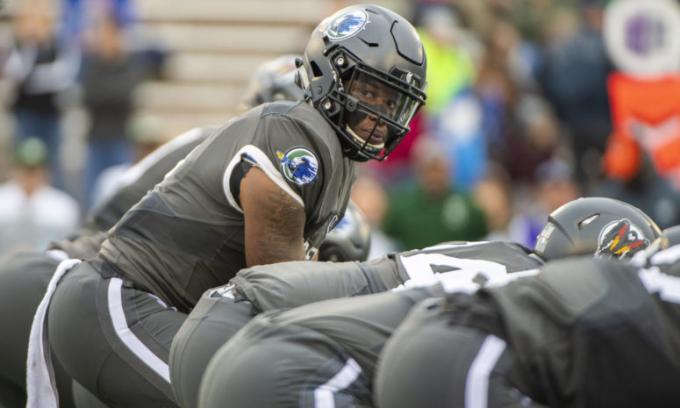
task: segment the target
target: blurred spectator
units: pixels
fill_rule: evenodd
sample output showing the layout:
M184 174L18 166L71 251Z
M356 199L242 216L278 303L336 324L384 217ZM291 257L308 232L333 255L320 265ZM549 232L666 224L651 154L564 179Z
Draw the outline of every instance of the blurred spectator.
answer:
M517 90L506 68L488 49L479 65L474 88L482 110L482 121L483 131L492 157L499 158L506 148L512 121L512 108L517 97Z
M482 46L477 37L465 29L458 9L448 4L425 1L418 5L416 17L420 33L428 58L428 97L426 106L416 122L418 133L412 132L407 139L402 152L408 147L410 154L413 144L418 143L418 138L429 134L438 140L447 153L447 161L453 164L449 167L449 177L459 190L468 191L481 175L486 162L486 142L483 132L482 112L476 97L471 91L474 74L474 62L482 53ZM412 154L404 155L404 164L411 163Z
M574 179L572 166L564 160L558 159L552 159L538 166L534 177L535 183L530 194L521 194L517 206L520 210L512 219L508 228L509 235L513 241L520 243L530 248L534 247L536 239L546 222L550 213L566 203L579 197L579 189Z
M643 154L636 174L629 181L623 181L612 179L605 179L589 193L593 195L614 198L628 203L638 208L650 216L661 228L665 228L680 224L680 193L674 189L668 180L658 175L648 155Z
M565 12L557 14L550 31L542 76L542 84L547 97L555 108L558 115L571 132L576 165L577 178L582 184L594 176L589 170L597 167L597 158L603 153L607 137L611 132L611 123L609 103L606 85L607 78L612 68L606 51L602 33L603 3L597 0L581 0L580 12L582 17L582 23L579 28L576 17Z
M92 25L98 23L92 17L103 10L105 10L113 16L118 21L121 26L131 26L136 19L135 1L131 0L60 0L62 27L62 32L64 36L75 40L81 36Z
M388 207L388 198L382 186L374 178L364 175L357 178L352 187L351 199L362 212L366 221L371 227L371 241L368 259L375 259L398 250L397 244L383 233L380 228L382 222Z
M512 0L512 7L507 8L505 14L511 17L515 25L519 30L523 38L529 41L536 43L541 41L547 26L551 24L553 16L558 13L566 7L570 7L576 2L573 0Z
M47 152L45 144L38 138L28 138L18 143L14 156L14 167L11 179L0 186L0 254L21 250L40 251L45 249L50 241L62 238L72 232L78 225L80 214L77 202L67 194L49 185L49 172L46 168Z
M487 227L489 232L484 240L501 241L516 241L509 230L510 223L513 217L514 212L512 199L510 178L502 167L496 165L488 168L486 176L476 185L473 194L474 199L476 203L484 213Z
M580 193L578 186L574 179L574 174L572 166L567 162L558 158L554 158L542 164L537 168L535 177L536 181L535 192L536 201L539 205L544 214L543 223L547 222L547 215L551 213L562 205L579 197Z
M521 92L535 89L535 71L539 63L538 52L534 46L523 41L515 27L506 18L496 18L495 23L489 31L486 37L486 49L479 65L474 87L481 111L481 132L486 141L489 150L488 155L496 160L503 161L502 157L507 155L508 151L516 147L515 108L523 98ZM477 158L472 163L480 163L481 159ZM514 164L516 157L512 157L510 163ZM476 170L480 173L485 169L481 167ZM527 150L533 150L530 145Z
M59 160L60 138L60 95L74 85L80 61L79 52L74 45L57 41L52 13L46 2L34 1L22 2L13 19L14 47L4 67L4 75L12 83L14 90L14 98L11 105L16 121L16 140L21 141L29 137L38 137L47 147L49 164L55 185L62 186L62 174Z
M469 192L484 174L487 161L487 140L484 133L483 110L476 95L467 89L458 93L442 111L431 120L431 132L433 136L441 145L448 157L449 167L449 177L452 184L456 185L457 189L462 192Z
M465 21L472 31L482 36L486 36L495 22L495 14L493 8L488 1L470 0L452 0L451 3L459 10Z
M539 166L549 160L560 150L561 142L559 124L547 105L539 96L526 95L514 106L513 119L513 127L508 136L501 154L503 155L503 162L513 180L517 182L533 182Z
M519 32L509 19L502 18L498 18L489 35L487 49L487 59L490 59L492 64L496 65L508 73L508 75L519 89L526 91L537 91L536 76L541 65L542 61L541 53L536 44L526 41L520 36Z
M457 16L452 8L439 5L424 8L419 24L420 28L419 33L427 55L427 83L428 81L426 111L431 114L438 114L460 90L470 86L474 75L474 68L469 51L462 47L456 40L460 38L459 34L460 26Z
M83 102L90 117L90 128L88 134L88 147L85 174L85 202L88 208L93 204L93 189L97 178L103 170L111 166L130 162L132 158L132 147L127 135L129 120L133 112L133 101L134 91L146 75L144 63L127 49L119 22L112 15L104 14L100 18L100 23L95 26L87 43L87 49L84 55L82 76Z
M421 138L416 145L412 157L416 182L407 184L393 192L390 197L389 208L383 225L385 233L401 243L403 249L420 248L443 241L460 240L478 240L486 234L486 227L483 213L474 203L470 197L457 191L452 187L449 175L449 163L445 152L440 144L430 138Z

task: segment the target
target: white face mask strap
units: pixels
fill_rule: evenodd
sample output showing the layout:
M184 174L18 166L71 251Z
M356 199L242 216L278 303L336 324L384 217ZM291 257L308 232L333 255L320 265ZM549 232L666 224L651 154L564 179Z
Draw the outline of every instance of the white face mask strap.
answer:
M304 67L305 66L301 66L297 68L297 73L300 83L300 85L303 90L307 90L308 89L310 84L308 74L307 76L307 72Z

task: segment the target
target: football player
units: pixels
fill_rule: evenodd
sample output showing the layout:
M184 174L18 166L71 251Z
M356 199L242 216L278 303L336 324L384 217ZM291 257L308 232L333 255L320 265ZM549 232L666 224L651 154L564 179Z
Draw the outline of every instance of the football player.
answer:
M175 406L167 363L171 339L205 290L227 283L242 267L313 257L327 232L345 212L356 160L384 159L402 139L414 114L424 102L425 55L416 31L401 17L379 6L359 6L344 10L324 21L313 33L306 49L301 75L306 101L268 103L246 112L212 134L173 169L111 228L97 255L75 266L60 282L49 305L47 326L50 346L67 373L109 405L132 407Z
M96 255L108 229L112 227L129 208L142 198L147 191L151 189L182 159L213 132L215 127L196 128L177 136L158 148L128 170L114 195L94 211L86 220L83 227L69 238L51 243L47 252L24 252L6 257L0 267L0 323L4 324L3 334L0 338L0 371L0 405L8 407L25 406L26 352L31 322L37 307L45 292L48 283L60 261L67 258L87 259ZM278 58L262 65L251 78L248 97L244 103L265 102L272 98L295 101L303 98L303 90L295 85L294 77L296 56L291 55ZM61 407L72 407L69 379L56 361L55 369Z
M506 285L490 286L470 295L454 291L442 298L428 300L415 307L388 342L381 357L376 379L376 403L385 407L411 407L426 399L428 407L505 407L510 406L559 407L669 407L680 403L680 390L677 386L680 374L680 246L674 246L651 255L646 266L639 268L634 264L591 259L568 260L551 263L534 276L519 279Z
M186 408L198 406L198 394L201 379L208 363L216 351L259 313L292 308L324 300L380 293L394 289L428 286L439 281L447 272L467 279L473 288L479 270L496 275L539 267L542 263L526 249L513 243L497 242L448 243L421 250L410 251L367 262L290 262L251 268L240 271L229 285L211 290L204 294L173 340L170 356L171 383L179 404ZM340 330L361 323L348 321L346 316L321 307L331 315L327 320L329 325L336 325ZM364 344L363 338L357 338L357 342ZM318 310L311 306L305 310ZM353 336L349 330L346 335ZM485 279L482 274L478 279Z
M504 282L515 277L533 273L541 264L535 256L504 243L471 243L460 246L451 245L431 248L423 253L403 254L396 258L410 276L396 291L354 299L340 299L306 306L283 312L274 310L257 317L217 352L204 375L199 407L216 407L229 401L230 406L314 406L328 401L345 406L371 406L372 380L380 351L389 337L414 305L429 297L440 297L449 290L471 293L490 282ZM631 206L613 200L596 198L576 200L552 213L549 224L560 233L544 233L538 254L552 259L556 254L544 250L553 248L552 239L567 247L562 256L586 253L596 257L627 258L633 253L624 254L620 245L612 245L612 228L625 226L636 234L626 238L633 242L644 240L644 246L659 238L659 229L644 213ZM298 299L313 301L308 293L324 293L308 287L295 297L281 295L288 292L285 283L260 284L256 290L247 290L248 285L237 276L233 281L254 305L253 294L259 294L256 302L288 308L296 305L284 304L279 299ZM335 287L345 293L325 293L334 297L373 293L364 286L343 284L321 285L315 282L315 288ZM258 393L248 393L243 383L261 375ZM365 276L391 276L375 271L364 272ZM383 278L375 280L398 285L399 279L387 280ZM572 231L568 226L567 220L581 226Z
M126 210L137 201L163 177L173 166L207 136L209 129L195 129L179 136L160 147L128 170L125 174L125 181L118 191L87 219L82 229L69 238L51 243L46 252L22 252L7 256L0 267L0 322L4 328L0 341L0 404L9 407L25 406L26 368L26 353L31 323L37 307L57 266L62 260L70 258L86 259L95 256L108 231ZM54 366L58 388L63 391L59 394L60 405L66 407L73 406L70 389L70 378L64 374L57 362Z

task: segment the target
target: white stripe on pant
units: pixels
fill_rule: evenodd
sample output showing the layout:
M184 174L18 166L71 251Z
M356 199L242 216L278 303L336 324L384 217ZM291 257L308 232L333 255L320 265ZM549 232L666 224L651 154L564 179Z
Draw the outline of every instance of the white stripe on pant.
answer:
M506 347L505 341L493 335L489 335L485 339L481 347L471 365L466 379L465 392L465 408L487 408L489 377L490 374Z
M337 391L347 388L350 384L356 380L362 371L356 360L350 358L341 370L333 377L325 383L318 387L314 392L315 408L335 408L335 401L334 396Z
M122 289L123 281L118 278L111 278L108 287L108 304L110 316L112 320L115 331L119 338L138 358L166 381L170 383L169 369L168 364L154 354L131 330L128 326L123 307Z

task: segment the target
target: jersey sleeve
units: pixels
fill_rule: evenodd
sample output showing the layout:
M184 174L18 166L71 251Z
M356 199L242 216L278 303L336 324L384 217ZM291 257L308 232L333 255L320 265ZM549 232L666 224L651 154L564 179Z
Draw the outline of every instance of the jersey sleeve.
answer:
M333 263L329 262L299 261L294 261L268 265L263 265L241 270L230 282L234 287L235 292L249 301L261 311L283 308L290 308L318 301L342 297L354 296L373 293L369 282L359 264L354 262Z
M282 115L264 115L259 121L252 143L243 147L238 157L248 165L258 167L276 184L302 206L306 209L315 207L320 199L324 183L324 177L330 162L330 154L327 148L312 131L289 117ZM236 166L235 162L229 166Z

